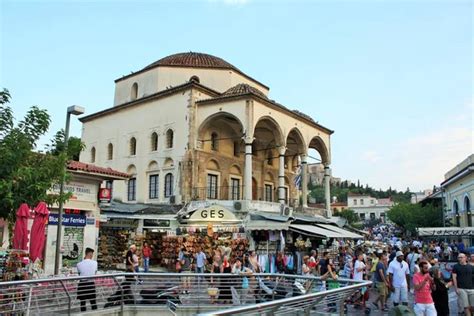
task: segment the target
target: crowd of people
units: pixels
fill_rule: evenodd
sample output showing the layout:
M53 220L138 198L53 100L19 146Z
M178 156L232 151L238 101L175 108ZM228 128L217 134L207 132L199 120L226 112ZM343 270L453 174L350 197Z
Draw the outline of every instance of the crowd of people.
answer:
M307 276L319 276L323 281L321 290L328 289L331 283L341 278L357 280L370 280L375 298L370 307L382 311L388 311L392 306L409 305L409 293L414 295L413 309L416 315L450 315L448 291L451 287L457 294L459 311L468 316L473 315L474 297L474 254L465 253L466 248L461 239L455 242L411 240L395 237L400 233L392 227L386 225L373 228L371 237L356 244L341 240L333 240L330 244L331 251L321 251L313 250L302 258L301 274ZM209 272L214 274L227 273L239 274L246 276L240 288L248 288L252 274L264 271L255 251L250 251L241 257L231 257L226 248L215 249L213 256L209 257L197 246L194 253L190 253L184 248L180 249L176 262L176 273L202 273ZM141 260L144 272L149 272L150 247L145 243L141 248L142 261L138 256L136 245L131 245L126 256L126 266L128 272L139 272ZM86 259L78 265L79 275L93 275L98 268L91 263L92 255L91 250L86 251ZM281 251L275 257L275 273L290 274L296 271L289 271L287 259ZM231 302L230 284L219 286L219 301ZM81 310L85 305L85 299L91 299L90 284L86 283L81 285L87 295L81 297ZM452 278L447 274L445 261L453 259L459 261L452 268ZM183 278L183 293L188 294L191 287L190 279ZM220 278L210 278L211 285L219 282L213 281ZM305 283L305 290L309 290L311 285ZM363 289L362 298L369 289ZM136 283L142 283L137 278ZM93 306L96 302L90 301Z

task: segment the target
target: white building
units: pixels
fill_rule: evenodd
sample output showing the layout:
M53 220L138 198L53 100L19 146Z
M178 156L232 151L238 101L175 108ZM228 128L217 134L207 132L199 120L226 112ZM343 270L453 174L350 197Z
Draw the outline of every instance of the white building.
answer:
M433 190L431 189L425 189L424 191L420 192L416 192L412 193L411 198L411 203L414 204L418 203L432 194L433 194Z
M81 161L126 171L133 176L125 185L118 183L113 185L113 198L127 203L181 203L193 200L259 200L297 206L300 199L300 193L294 183L298 166L303 168L301 201L307 207L307 158L309 149L316 149L320 154L326 177L326 208L330 216L329 180L331 156L330 151L330 136L333 132L299 111L292 110L268 98L269 88L222 59L211 55L190 52L172 55L161 59L134 73L115 80L114 107L80 118L83 123L82 141L87 145L80 157Z
M377 219L381 219L385 222L386 215L391 206L393 206L393 202L390 198L384 199L377 199L368 195L362 195L350 193L349 192L347 200L347 207L352 210L357 214L358 214L361 220Z

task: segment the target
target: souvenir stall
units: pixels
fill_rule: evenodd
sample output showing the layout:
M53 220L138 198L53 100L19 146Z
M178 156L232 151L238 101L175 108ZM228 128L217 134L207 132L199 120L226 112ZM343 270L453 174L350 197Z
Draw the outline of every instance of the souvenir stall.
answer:
M29 266L30 265L28 252L21 250L2 250L0 253L0 272L2 277L2 281L26 280L30 279Z
M222 256L227 255L231 261L238 257L242 257L244 253L248 251L248 241L241 221L237 219L232 212L218 205L214 205L207 208L198 209L182 218L181 219L181 225L172 233L163 238L162 245L162 265L170 270L175 269L179 251L184 248L187 253L195 255L200 247L206 255L209 263L211 263L215 254L218 253Z
M108 270L113 269L121 270L125 269L124 259L129 246L137 241L137 238L141 239L137 234L138 220L134 219L118 218L110 218L105 222L100 222L98 253L97 258L99 269L104 269ZM140 245L142 243L136 243Z
M152 250L150 260L150 266L161 266L163 259L163 251L162 247L163 243L163 239L167 236L172 232L176 233L177 222L173 215L173 217L156 219L150 219L150 218L142 220L143 242L147 242ZM138 244L141 248L142 243Z

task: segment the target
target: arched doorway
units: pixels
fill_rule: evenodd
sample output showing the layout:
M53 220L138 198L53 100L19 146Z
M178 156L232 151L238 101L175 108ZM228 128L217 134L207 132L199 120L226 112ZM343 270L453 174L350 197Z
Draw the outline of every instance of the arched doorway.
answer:
M468 227L472 227L472 217L470 205L470 200L468 196L465 196L464 201L464 211L466 212L467 220L467 225Z
M455 217L455 226L460 227L460 220L459 207L457 201L455 200L453 204L453 209Z

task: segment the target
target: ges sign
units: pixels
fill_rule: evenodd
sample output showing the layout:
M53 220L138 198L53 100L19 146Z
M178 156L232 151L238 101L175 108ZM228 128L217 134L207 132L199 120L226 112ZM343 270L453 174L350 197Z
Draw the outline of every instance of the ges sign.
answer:
M190 217L189 221L207 221L205 222L212 221L236 221L237 219L234 214L230 211L218 205L214 205L209 207L197 209Z

